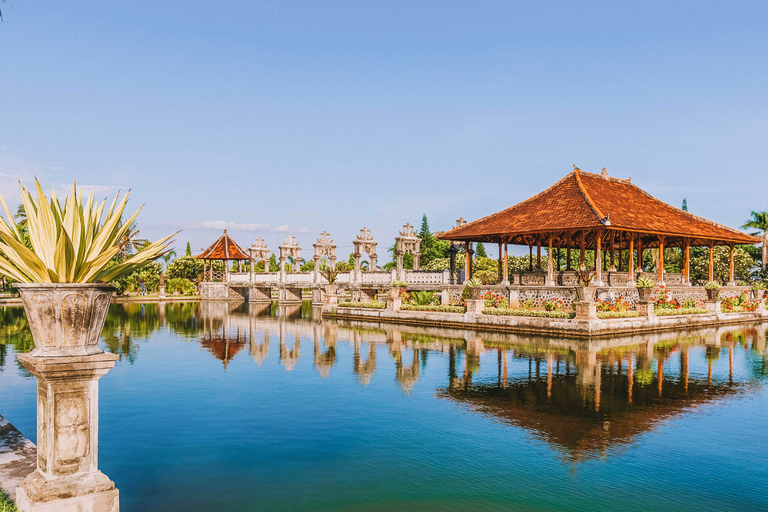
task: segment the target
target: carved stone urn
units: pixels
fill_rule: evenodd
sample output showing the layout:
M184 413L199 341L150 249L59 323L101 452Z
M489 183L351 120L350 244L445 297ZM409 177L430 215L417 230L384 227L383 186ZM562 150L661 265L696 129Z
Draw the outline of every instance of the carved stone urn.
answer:
M595 286L576 286L576 293L579 301L583 301L590 302L594 301L595 298L596 288Z
M42 357L87 356L102 353L98 345L115 286L104 283L58 283L52 284L18 283L14 285L19 291L36 347L29 356Z
M471 299L476 300L480 299L482 296L482 291L480 287L470 287L469 291Z
M707 296L709 300L716 300L718 297L720 290L718 289L706 289Z
M646 301L650 300L653 292L653 288L649 287L638 287L637 290L639 296L639 300L642 301Z

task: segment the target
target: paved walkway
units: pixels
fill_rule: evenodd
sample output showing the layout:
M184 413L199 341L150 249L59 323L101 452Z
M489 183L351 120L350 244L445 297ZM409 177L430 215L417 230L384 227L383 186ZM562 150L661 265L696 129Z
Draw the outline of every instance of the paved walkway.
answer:
M25 477L36 469L36 447L30 440L25 437L11 424L0 415L0 486L10 498L15 499L16 489Z

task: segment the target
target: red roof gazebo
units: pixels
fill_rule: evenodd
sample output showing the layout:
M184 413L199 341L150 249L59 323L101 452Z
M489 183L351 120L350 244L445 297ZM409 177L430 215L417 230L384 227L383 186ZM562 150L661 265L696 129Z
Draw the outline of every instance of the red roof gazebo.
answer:
M224 275L225 281L229 271L226 262L232 260L242 261L249 260L249 255L236 243L231 238L225 229L223 234L207 249L197 256L198 259L204 260L204 280L213 281L213 266L212 262L215 260L220 260L224 262ZM205 261L211 261L209 268L205 268Z

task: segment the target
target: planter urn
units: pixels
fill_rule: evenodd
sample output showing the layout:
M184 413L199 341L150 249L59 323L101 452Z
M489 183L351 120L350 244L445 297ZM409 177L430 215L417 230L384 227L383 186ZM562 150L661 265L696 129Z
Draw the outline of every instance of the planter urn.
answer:
M482 290L478 287L472 287L474 288L470 288L469 293L470 291L470 298L474 300L480 299L482 296Z
M653 288L649 287L638 287L637 290L639 296L639 300L642 301L648 301L651 299L653 292Z
M764 295L765 290L754 290L754 298L757 300L762 300Z
M338 285L334 284L327 284L329 285L325 285L324 289L326 294L331 295L336 295L337 293Z
M38 357L86 356L103 353L98 345L115 286L104 283L19 283L15 285L21 296L35 346L30 355Z
M389 292L389 296L393 299L395 299L399 297L400 293L400 289L399 287L391 286Z
M717 299L720 290L718 289L706 289L707 296L709 300L713 300Z
M591 302L595 300L596 286L578 286L576 289L579 301L584 301Z

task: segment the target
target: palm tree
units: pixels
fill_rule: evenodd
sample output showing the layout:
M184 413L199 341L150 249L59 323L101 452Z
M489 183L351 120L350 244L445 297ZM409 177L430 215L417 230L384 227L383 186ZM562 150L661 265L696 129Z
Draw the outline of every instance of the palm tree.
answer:
M131 254L132 249L141 250L148 242L148 240L138 238L140 232L135 223L133 223L125 233L118 244L119 250L118 256L122 262Z
M751 219L741 226L742 229L757 229L758 231L750 234L753 236L762 236L763 240L762 247L762 269L765 270L768 263L768 254L767 250L768 240L768 212L764 211L761 212L751 211Z
M161 257L164 261L165 265L164 266L166 271L171 260L175 258L178 254L173 250L171 250L161 255Z
M21 229L25 228L27 223L27 218L24 205L20 204L17 209L17 213L14 215L14 219L16 222L18 227Z

